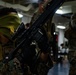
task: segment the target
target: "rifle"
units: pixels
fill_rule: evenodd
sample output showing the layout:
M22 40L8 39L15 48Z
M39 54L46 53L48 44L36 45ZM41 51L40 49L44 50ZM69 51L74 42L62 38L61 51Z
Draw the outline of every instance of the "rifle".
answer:
M8 56L8 59L5 59L3 60L4 63L8 62L14 58L20 48L21 49L23 45L25 45L25 47L30 45L30 44L31 43L33 38L36 38L34 36L37 36L38 33L39 37L36 39L37 43L39 40L41 40L40 42L42 41L43 42L41 39L41 38L43 38L44 36L43 36L43 33L39 32L41 27L44 25L45 22L47 22L47 20L51 17L51 20L52 20L52 18L58 8L63 4L64 0L52 0L52 1L49 1L49 3L47 4L46 8L43 13L35 21L31 26L29 29L23 31L22 34L19 36L18 40L21 39L20 43L17 44L16 48L10 52ZM46 47L46 49L49 49ZM15 39L15 38L12 38ZM47 45L48 46L48 45Z

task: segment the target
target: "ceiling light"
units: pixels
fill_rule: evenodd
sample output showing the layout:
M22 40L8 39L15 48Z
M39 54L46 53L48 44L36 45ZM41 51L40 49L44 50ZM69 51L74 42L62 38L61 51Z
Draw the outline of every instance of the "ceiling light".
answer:
M18 14L18 15L21 19L23 16L23 15L19 13Z
M64 8L62 7L61 5L60 9Z
M59 26L58 24L57 28L61 29L65 29L67 27L63 26Z
M58 14L63 14L63 11L59 9L55 12Z

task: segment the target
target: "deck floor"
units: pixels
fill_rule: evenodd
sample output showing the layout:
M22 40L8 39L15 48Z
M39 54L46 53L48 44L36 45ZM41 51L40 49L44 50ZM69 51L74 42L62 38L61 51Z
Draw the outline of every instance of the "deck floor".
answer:
M47 75L69 75L69 65L70 67L68 60L63 60L62 64L59 63L54 65L55 66L51 69L49 71Z

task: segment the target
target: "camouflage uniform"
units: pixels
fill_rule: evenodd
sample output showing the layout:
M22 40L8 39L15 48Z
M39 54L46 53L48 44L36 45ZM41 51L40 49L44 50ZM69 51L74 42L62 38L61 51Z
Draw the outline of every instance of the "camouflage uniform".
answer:
M76 75L76 32L69 27L65 32L65 36L68 40L69 50L68 56L70 63L70 68L69 75Z
M37 62L35 66L35 69L36 75L47 75L48 71L53 65L53 63L51 59L47 59L49 60L46 62L42 61L40 58L40 56L37 60ZM52 36L50 29L51 31L51 24L52 26L51 21L50 18L47 22L47 23L44 24L43 27L47 35L49 42ZM39 16L39 15L43 14L42 13L45 9L48 2L45 2L42 7L43 7L41 11L38 9L38 11L34 13L33 18L32 16L31 23L30 22L31 26Z
M12 8L9 8L5 7L1 9L0 10L0 74L3 75L14 75L12 74L17 75L18 75L18 69L20 68L16 68L13 60L7 63L3 63L3 60L10 52L11 51L13 50L15 46L14 47L14 42L11 38L11 37L16 29L20 24L20 19L18 15L17 14L16 10ZM15 73L12 73L13 72Z
M40 62L39 64L38 62L37 71L38 75L47 75L48 72L51 67L53 67L53 66L52 62L46 62L48 63L44 62Z
M76 75L76 56L71 57L73 58L70 63L70 68L69 75Z

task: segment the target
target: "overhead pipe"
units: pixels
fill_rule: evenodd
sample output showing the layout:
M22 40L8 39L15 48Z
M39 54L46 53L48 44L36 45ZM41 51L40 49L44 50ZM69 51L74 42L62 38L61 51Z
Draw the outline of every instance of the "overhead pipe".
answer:
M17 9L19 9L26 12L30 10L32 8L32 4L30 4L26 7L19 4L12 4L2 1L0 1L0 6L7 7L11 7Z

